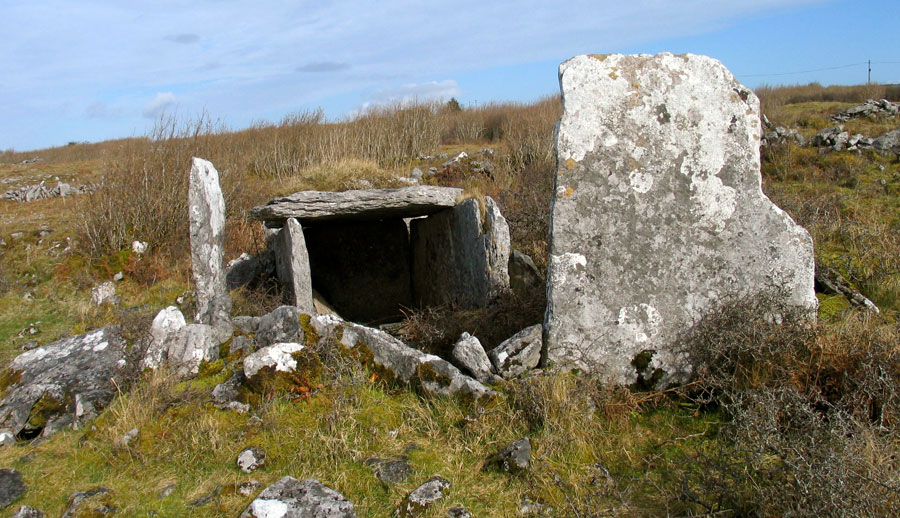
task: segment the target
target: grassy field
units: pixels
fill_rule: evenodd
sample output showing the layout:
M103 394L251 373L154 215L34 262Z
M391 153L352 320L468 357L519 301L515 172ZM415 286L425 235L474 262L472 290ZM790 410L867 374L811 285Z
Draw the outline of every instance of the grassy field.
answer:
M136 388L122 394L88 429L64 431L48 439L0 448L0 467L20 470L29 489L24 498L0 513L8 517L23 503L55 516L63 513L69 494L101 485L111 489L91 506L115 506L118 516L236 516L252 499L235 491L235 484L253 479L265 486L287 475L318 479L349 497L361 517L387 517L409 491L436 474L452 481L446 497L425 516L442 517L450 506L464 505L475 517L515 517L525 500L543 506L538 516L888 516L900 513L900 338L896 333L900 296L900 170L899 160L870 153L826 152L787 143L763 148L764 191L814 236L817 263L834 268L883 310L878 316L853 308L841 297L821 294L820 324L807 326L789 319L780 327L760 317L759 301L741 301L702 322L685 340L685 348L711 366L692 384L659 393L604 386L569 374L544 373L499 385L503 398L483 410L452 399L433 398L381 381L358 365L337 356L326 363L326 384L307 401L274 394L246 415L217 409L210 402L210 389L228 377L231 367L179 384L164 372L150 373ZM229 131L205 117L194 121L162 119L149 137L0 155L0 181L6 190L39 182L103 183L94 194L24 203L0 202L0 362L9 362L30 339L42 344L109 323L122 323L133 338L155 313L191 291L185 186L191 155L210 159L220 171L228 208L226 260L264 247L263 231L248 219L248 209L272 196L305 189L399 186L413 168L441 170L430 182L495 197L510 223L513 245L546 269L548 213L555 163L552 134L561 111L556 97L525 104L393 106L337 122L325 122L320 112L306 112L241 131ZM507 298L481 312L456 312L452 307L409 312L403 338L422 348L441 349L467 329L491 345L543 317L542 293L527 300ZM767 118L809 136L830 125L828 116L874 96L897 99L897 93L878 87L826 88L811 86L759 90ZM533 439L532 470L514 475L482 470L484 459L525 435ZM414 471L407 482L388 486L377 480L365 460L407 455ZM278 305L278 294L234 291L235 314L263 314ZM90 305L90 288L120 273L120 307ZM248 445L267 452L267 465L250 476L238 471L235 456ZM846 123L847 131L874 136L900 125L898 120L859 120ZM129 250L133 239L150 242L149 252L139 256ZM446 170L441 164L462 150L471 157ZM126 446L118 440L135 427L139 438ZM493 150L489 168L471 162L484 160L483 148Z

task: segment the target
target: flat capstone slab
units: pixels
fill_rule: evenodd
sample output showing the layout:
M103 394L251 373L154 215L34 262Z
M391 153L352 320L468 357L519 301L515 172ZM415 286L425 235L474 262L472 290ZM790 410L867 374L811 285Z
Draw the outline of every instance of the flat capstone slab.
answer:
M392 218L405 218L429 215L456 205L458 199L462 196L463 189L433 186L413 186L399 189L380 189L352 190L341 192L303 191L271 200L264 205L254 207L251 211L251 217L263 221L270 227L281 227L287 218L296 218L302 223L343 220L374 220Z

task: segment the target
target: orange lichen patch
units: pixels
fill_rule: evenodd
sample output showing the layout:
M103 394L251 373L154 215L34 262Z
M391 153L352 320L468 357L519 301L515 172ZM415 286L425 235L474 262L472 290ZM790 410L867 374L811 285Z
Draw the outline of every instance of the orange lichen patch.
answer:
M608 54L589 54L588 56L592 58L602 62L603 61L610 55Z
M571 170L577 167L577 163L572 157L568 157L566 161L566 168L567 170Z
M618 75L615 71L611 71L608 75L610 78L614 80L618 79L619 76Z
M571 187L570 186L566 186L565 192L563 196L563 197L567 199L568 198L573 194L575 190Z

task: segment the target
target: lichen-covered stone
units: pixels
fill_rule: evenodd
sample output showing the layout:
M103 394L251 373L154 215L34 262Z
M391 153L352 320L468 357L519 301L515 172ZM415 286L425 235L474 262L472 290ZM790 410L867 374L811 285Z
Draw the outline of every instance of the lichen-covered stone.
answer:
M468 308L485 306L493 297L509 288L508 266L510 250L509 228L496 203L489 197L485 197L483 208L475 198L466 200L449 209L424 218L411 220L410 235L413 257L412 277L416 302L422 305L456 304Z
M447 480L439 476L434 476L414 490L410 492L400 505L394 511L393 516L397 518L415 518L423 515L428 508L444 497L443 492L451 487L451 483Z
M277 276L281 284L286 302L297 307L303 313L314 313L309 258L302 228L296 219L288 218L275 241L275 259Z
M492 383L496 377L493 373L492 365L488 356L478 338L464 332L454 346L452 350L452 355L457 364L463 367L477 379L481 383Z
M298 341L300 326L299 320L300 316L299 310L294 306L281 306L271 312L258 318L255 323L256 332L255 330L254 340L259 347L265 347L277 343Z
M337 491L326 486L316 479L308 479L301 482L290 476L285 476L277 482L264 489L241 514L240 518L356 518L353 504Z
M140 351L138 345L129 349L118 326L108 326L85 334L71 337L26 352L16 357L0 375L0 388L3 396L0 402L0 429L5 429L18 436L50 435L64 426L91 419L111 402L118 390L127 388L137 376Z
M0 469L0 509L6 508L12 503L19 498L26 492L27 488L23 481L20 473L14 469Z
M497 396L496 392L486 387L478 381L465 375L450 363L434 355L427 354L412 348L383 331L344 321L332 315L313 316L310 323L320 344L336 344L355 356L384 377L403 383L418 386L427 394L443 396L460 396L476 402L485 402Z
M753 92L738 83L720 62L703 56L662 54L656 56L634 55L578 56L560 65L560 80L564 109L556 140L558 162L552 210L546 327L546 357L553 365L590 370L613 383L633 384L640 375L632 361L641 354L650 356L647 367L659 384L685 379L691 368L674 350L677 336L701 316L720 307L724 300L781 287L789 304L814 309L812 240L807 232L768 199L761 191L759 103Z
M502 450L488 458L485 463L484 469L496 468L502 471L510 473L514 473L526 470L530 467L531 443L529 438L525 437L510 444Z
M538 366L541 358L542 344L542 324L537 324L524 329L515 334L490 351L488 355L497 373L504 378L513 378L521 375Z
M219 359L220 331L212 326L203 324L189 324L169 334L166 339L166 362L173 367L177 375L182 378L192 377L198 374L202 363L215 361Z
M168 306L159 312L153 320L149 331L150 337L150 342L142 362L142 367L152 369L156 369L166 360L168 351L168 345L167 340L169 336L187 325L186 321L181 311L176 306Z
M231 300L226 287L226 273L224 268L225 204L219 181L218 172L209 161L193 157L188 192L192 271L196 289L197 307L197 322L217 326L230 324Z

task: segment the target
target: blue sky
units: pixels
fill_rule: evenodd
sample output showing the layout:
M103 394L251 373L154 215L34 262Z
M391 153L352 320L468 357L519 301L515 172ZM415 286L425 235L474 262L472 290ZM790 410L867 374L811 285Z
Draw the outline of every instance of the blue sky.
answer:
M866 60L873 60L872 81L900 83L900 21L896 1L752 0L515 1L453 0L432 3L403 0L336 1L196 0L3 0L0 10L0 138L0 149L28 150L76 141L94 141L145 134L162 112L192 117L204 111L235 130L261 120L277 121L290 112L322 107L329 118L339 118L368 106L397 101L457 98L464 104L511 100L527 101L558 91L557 67L560 62L581 53L623 53L692 52L719 58L745 85L809 83L858 84L866 81Z

